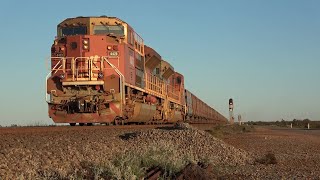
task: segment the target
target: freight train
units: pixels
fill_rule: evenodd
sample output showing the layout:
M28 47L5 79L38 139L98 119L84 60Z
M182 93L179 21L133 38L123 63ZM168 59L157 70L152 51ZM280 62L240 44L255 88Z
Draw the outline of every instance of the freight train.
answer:
M102 16L98 17L84 17L68 18L57 25L57 35L51 48L50 71L46 78L46 98L49 116L56 123L68 123L72 126L77 124L82 125L95 123L123 125L133 123L147 124L152 123L171 123L182 121L193 123L226 123L228 119L202 101L184 87L184 76L176 71L173 66L152 48L144 44L143 40L129 24L118 18L114 17Z

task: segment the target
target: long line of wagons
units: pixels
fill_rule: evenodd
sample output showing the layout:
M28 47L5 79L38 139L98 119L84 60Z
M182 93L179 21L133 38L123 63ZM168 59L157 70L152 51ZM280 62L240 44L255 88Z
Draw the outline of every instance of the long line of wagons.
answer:
M48 104L48 113L55 123L69 123L73 126L77 124L81 125L96 123L116 124L120 125L134 123L146 124L153 123L171 123L182 121L193 123L212 123L219 124L228 122L225 117L198 98L184 87L184 76L178 72L152 48L145 45L143 40L129 24L115 17L100 16L102 17L84 17L68 18L57 25L57 35L51 48L51 66L50 71L46 78L46 100Z

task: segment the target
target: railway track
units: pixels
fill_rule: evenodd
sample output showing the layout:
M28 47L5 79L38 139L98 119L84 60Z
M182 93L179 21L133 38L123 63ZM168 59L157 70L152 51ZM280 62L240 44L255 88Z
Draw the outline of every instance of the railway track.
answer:
M96 124L98 125L86 126L71 126L67 125L55 126L30 126L8 127L1 127L0 130L0 134L7 133L23 133L38 132L42 133L49 132L61 132L68 131L87 130L117 130L117 129L122 130L127 130L138 129L136 130L145 129L152 129L162 127L172 127L175 125L173 124L165 124L143 125L138 125L134 124L128 125L108 125ZM207 124L191 123L189 124L201 130L208 130L218 125L219 124Z
M128 125L120 126L112 125L108 126L104 125L84 126L68 126L70 125L62 126L31 126L11 127L4 127L0 128L0 134L7 133L24 133L37 132L41 132L41 133L50 131L51 132L75 131L90 130L104 130L102 129L108 130L112 129L114 130L119 129L123 130L140 129L151 129L161 127L170 127L174 125L172 124L160 124L158 125Z

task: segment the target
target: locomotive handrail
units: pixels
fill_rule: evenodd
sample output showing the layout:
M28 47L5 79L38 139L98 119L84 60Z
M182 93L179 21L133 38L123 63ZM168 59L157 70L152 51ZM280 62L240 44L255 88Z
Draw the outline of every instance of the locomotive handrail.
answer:
M51 73L52 72L48 73L48 75L46 77L46 88L45 95L45 99L47 103L50 103L50 101L48 101L48 96L47 89L48 91L47 81Z
M60 69L62 65L61 61L64 59L60 57L51 57L51 61L53 59L59 59L54 61L58 61L54 67L50 69L52 71L49 73L53 73L51 72L55 70L55 71L54 75L59 69L60 71ZM60 63L60 65L57 69L57 67Z
M49 57L47 61L54 59L61 59L57 61L59 62L51 69L50 68L50 72L47 74L46 79L46 88L45 95L45 99L47 103L48 103L52 102L48 100L48 95L47 91L48 89L47 82L48 78L53 74L51 74L55 69L54 75L58 70L62 70L59 68L63 65L61 64L60 63L61 61L67 57ZM56 67L60 64L60 66L58 68Z
M66 73L66 71L69 71L73 69L68 69L67 70L66 65L69 59L71 59L71 65L73 62L74 57L51 57L51 59L50 57L51 61L58 61L54 67L50 69L52 70L50 72L51 74L53 71L53 75L57 73L59 71L63 71L63 73Z
M72 77L72 81L74 81L76 80L74 79L79 77L77 69L78 68L80 67L80 70L85 70L89 71L89 75L88 80L92 80L93 76L93 71L96 70L101 70L106 69L108 68L104 68L104 61L103 63L104 57L109 58L111 57L107 56L92 56L90 57L52 57L48 58L49 60L57 62L54 66L50 68L50 71L48 75L51 73L53 73L52 75L56 74L59 71L63 71L63 73L65 73L69 71L71 71ZM79 61L83 60L83 59L88 62L88 67L85 67L85 68L82 66L76 67L76 62ZM119 66L119 57L112 59L117 61L115 66L117 69ZM94 64L95 62L99 62L98 59L100 59L100 63L100 67L94 67ZM71 64L71 67L67 69L67 63ZM111 63L109 59L109 63ZM113 66L112 69L114 69Z
M122 113L123 105L125 105L125 98L123 97L124 95L124 93L123 93L125 89L124 90L125 86L124 82L125 80L124 75L120 72L118 68L116 67L109 61L107 56L103 56L102 58L114 69L119 76L120 78L120 96L121 100L120 107L121 111L120 112L120 116L122 116Z
M155 76L150 73L146 73L145 81L146 83L146 88L151 91L158 93L162 95L166 95L167 94L165 88L164 89L165 84L164 82L160 80L157 76Z
M51 57L46 61L57 61L57 63L53 66L55 67L50 68L50 72L47 74L46 79L46 87L45 98L47 103L50 103L48 95L51 93L47 93L48 88L47 84L48 85L47 81L49 77L55 74L59 71L61 71L66 74L66 71L71 71L72 75L72 81L75 81L75 77L78 78L78 72L74 72L76 71L76 62L81 60L82 59L86 59L84 60L89 62L88 66L90 67L84 70L88 70L90 74L89 75L89 80L92 80L93 74L93 70L101 70L106 69L108 68L104 68L104 61L106 61L117 73L120 76L121 84L120 84L122 88L120 88L121 93L121 95L124 90L124 75L120 72L118 68L119 66L119 57L116 58L117 62L117 67L108 60L108 56L95 56L91 57ZM93 64L96 60L98 63L98 59L100 59L100 67L94 68ZM71 60L71 68L67 69L65 64L69 61L67 60ZM125 100L123 99L125 98L121 97L121 101Z
M98 56L94 56L92 57L77 57L73 59L72 60L72 64L71 68L72 72L72 80L75 81L75 76L77 80L79 77L79 73L78 75L79 69L76 69L80 67L80 71L85 70L87 70L89 74L88 80L92 80L92 79L94 76L93 72L94 70L98 70L102 71L104 68L103 58ZM81 61L83 59L88 62L88 67L85 67L83 70L83 66L80 66L76 68L76 63L77 61ZM95 67L95 62L97 62L99 63L98 59L100 59L100 67Z
M89 78L90 81L92 77L92 71L91 67L92 61L90 57L77 57L73 59L72 62L72 78L74 82L74 75L76 75L76 81L79 77L79 69L80 67L80 71L85 70L86 70L90 71ZM89 65L90 66L86 69L83 69L83 66L77 66L77 68L75 67L77 60L82 60L83 58L84 60L89 62L88 66ZM76 74L75 72L76 69Z
M171 84L167 84L168 96L176 100L180 101L180 99L179 94L174 93L174 90L175 92L174 86L170 85ZM178 91L181 92L181 89Z
M109 62L112 64L110 61L110 57L111 58L113 59L111 60L117 60L117 65L116 67L113 62L113 65L118 69L120 65L120 58L118 57L115 59L115 57L111 56L112 57L109 56L102 56L101 58L103 59L105 57L105 58L109 58ZM104 69L115 69L113 68L101 68ZM103 67L103 64L102 65Z

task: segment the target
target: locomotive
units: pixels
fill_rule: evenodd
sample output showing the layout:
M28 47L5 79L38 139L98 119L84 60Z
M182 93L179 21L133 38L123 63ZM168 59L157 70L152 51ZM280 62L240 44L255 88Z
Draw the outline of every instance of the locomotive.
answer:
M68 123L72 126L99 123L122 125L132 123L148 124L153 123L172 123L180 121L195 123L226 123L228 119L202 101L184 87L184 76L178 72L152 48L144 44L143 40L128 23L116 17L99 16L101 17L84 17L68 18L57 25L57 35L51 48L50 71L46 78L46 100L48 104L48 115L56 123Z

